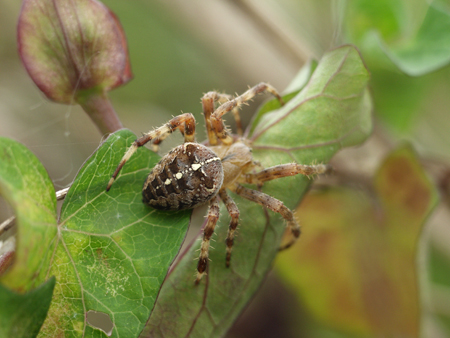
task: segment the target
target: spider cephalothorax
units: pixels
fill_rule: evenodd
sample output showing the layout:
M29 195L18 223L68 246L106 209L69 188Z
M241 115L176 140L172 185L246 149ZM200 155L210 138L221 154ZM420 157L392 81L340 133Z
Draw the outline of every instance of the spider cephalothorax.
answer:
M200 281L206 271L208 262L209 244L219 217L219 198L224 203L231 218L226 242L227 246L226 265L229 267L234 236L239 220L239 211L235 203L225 190L228 189L248 200L255 202L281 215L286 220L294 238L281 249L291 246L300 235L300 228L291 211L280 201L262 192L244 187L241 183L262 185L266 181L297 174L312 175L327 172L327 165L302 165L294 163L284 164L261 170L260 165L253 160L250 145L246 139L242 137L242 130L238 111L239 107L259 93L266 91L272 94L283 104L281 97L274 88L267 84L261 83L235 98L215 92L209 92L203 96L202 101L208 139L207 145L195 143L195 120L193 115L189 113L176 116L164 125L145 134L134 142L124 155L107 186L108 191L122 167L138 148L151 141L155 148L169 134L178 129L184 136L184 143L174 148L160 160L147 177L143 189L143 202L154 208L166 210L177 210L193 208L209 202L209 209L205 226L197 270L196 284ZM223 122L222 116L229 111L233 111L239 135L230 135ZM215 110L216 102L222 104Z

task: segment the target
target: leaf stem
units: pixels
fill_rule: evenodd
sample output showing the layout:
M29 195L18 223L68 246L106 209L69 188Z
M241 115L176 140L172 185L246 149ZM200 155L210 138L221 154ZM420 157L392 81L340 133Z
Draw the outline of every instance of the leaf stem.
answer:
M123 126L108 97L106 92L100 92L96 91L90 95L81 95L77 97L77 101L85 111L90 117L97 127L102 134L108 134L116 131L123 128Z

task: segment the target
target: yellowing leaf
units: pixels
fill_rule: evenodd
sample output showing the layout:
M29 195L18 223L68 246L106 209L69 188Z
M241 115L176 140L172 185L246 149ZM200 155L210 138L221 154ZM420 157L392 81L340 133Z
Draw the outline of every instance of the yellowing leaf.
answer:
M287 252L280 255L277 264L280 273L304 301L314 316L322 322L349 333L365 335L418 337L419 302L416 271L416 248L422 225L436 202L436 192L424 173L414 154L409 147L403 147L391 154L382 165L374 179L374 195L367 191L344 188L312 193L306 197L296 214L303 227L303 236L299 244Z

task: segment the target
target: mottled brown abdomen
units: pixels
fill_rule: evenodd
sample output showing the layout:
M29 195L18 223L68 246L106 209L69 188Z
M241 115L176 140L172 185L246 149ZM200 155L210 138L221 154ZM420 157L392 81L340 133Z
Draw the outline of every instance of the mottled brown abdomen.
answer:
M155 166L148 176L144 184L143 191L143 202L154 208L164 210L178 210L194 208L211 200L218 192L223 183L223 170L220 158L210 149L200 144L194 143L185 143L175 148L162 158L160 162Z

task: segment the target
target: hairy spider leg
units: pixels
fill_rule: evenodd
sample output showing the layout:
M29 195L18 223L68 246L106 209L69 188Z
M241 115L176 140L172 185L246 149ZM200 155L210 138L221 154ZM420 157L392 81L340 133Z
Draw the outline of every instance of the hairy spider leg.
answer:
M235 98L224 103L220 106L211 114L210 119L211 127L214 131L216 135L224 144L228 145L232 144L233 140L228 131L222 119L223 115L232 110L239 107L243 104L252 99L258 94L264 92L270 93L277 98L281 105L284 105L284 101L278 93L275 88L266 83L259 83L259 84L251 88L245 92L241 95L236 97Z
M327 165L322 164L314 165L303 165L295 163L291 163L287 164L282 164L267 168L256 173L248 173L244 176L243 183L254 184L261 186L264 182L284 177L293 176L299 174L309 176L327 173L331 171L331 167Z
M141 137L134 141L130 148L126 152L114 172L107 186L106 191L109 191L117 176L120 171L125 164L131 157L135 153L138 148L155 139L165 138L169 134L178 129L181 130L184 135L184 142L191 142L195 141L195 119L193 115L189 113L186 113L175 117L162 126L145 134Z
M202 96L202 105L205 122L209 143L211 145L217 145L218 143L217 138L214 131L211 126L210 116L214 112L215 108L215 102L218 102L219 104L223 104L233 99L233 96L226 94L219 93L215 91L210 91ZM239 107L234 107L232 111L236 124L236 130L238 135L243 136L243 129L241 120L239 112Z
M231 255L233 243L234 241L235 231L238 225L240 214L239 210L236 204L233 200L227 193L225 189L219 190L219 195L221 199L225 205L229 214L231 218L227 235L226 244L227 245L226 252L226 266L229 267L230 265Z
M151 142L152 142L151 147L150 147L152 151L157 152L159 149L159 145L172 133L170 132L153 139ZM184 138L185 136L185 127L183 124L178 127L178 129ZM185 140L185 142L189 142L187 141Z
M299 237L301 233L300 227L295 219L292 211L284 205L281 201L262 192L246 188L238 184L235 190L236 193L244 198L257 203L279 214L287 221L287 225L290 229L293 235L293 239L284 245L279 248L279 250L283 250L288 248L294 244Z
M166 133L157 138L156 138L151 141L151 147L150 147L152 151L157 152L159 149L159 145L172 133ZM178 129L184 138L185 136L185 127L184 125L180 125L178 128ZM185 142L187 142L186 140Z
M162 135L159 137L152 140L151 143L150 149L155 152L156 152L159 150L159 146L170 134L171 133L167 133L163 135ZM183 136L184 138L184 126L181 125L178 129Z
M210 201L206 224L203 231L203 236L197 268L197 274L195 284L198 284L202 278L206 274L206 270L208 265L208 261L210 242L211 237L214 233L215 228L219 218L219 211L220 213L218 198L217 196Z

